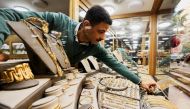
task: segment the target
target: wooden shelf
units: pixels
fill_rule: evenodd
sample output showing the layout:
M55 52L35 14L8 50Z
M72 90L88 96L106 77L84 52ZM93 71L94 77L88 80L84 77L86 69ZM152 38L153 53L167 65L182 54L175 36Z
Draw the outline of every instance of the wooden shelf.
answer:
M9 59L28 59L28 55L26 54L12 54L8 56L11 58Z

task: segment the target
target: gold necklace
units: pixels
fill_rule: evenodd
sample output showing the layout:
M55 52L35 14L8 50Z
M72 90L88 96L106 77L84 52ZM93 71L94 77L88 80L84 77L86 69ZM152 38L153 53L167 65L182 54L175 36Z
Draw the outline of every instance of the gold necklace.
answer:
M36 17L30 17L25 20L27 21L31 24L33 25L40 30L43 31L44 35L48 40L49 36L50 38L54 38L58 46L56 47L62 52L64 59L65 67L63 68L67 68L66 69L71 67L69 60L67 56L63 47L61 46L63 45L58 42L60 41L59 38L61 37L61 33L56 31L52 31L52 34L48 34L49 30L48 27L49 25L46 21Z
M64 62L64 70L66 67L66 69L71 67L69 60L65 52L64 48L60 45L58 41L60 40L56 37L60 37L58 36L56 36L52 34L44 34L45 37L47 37L47 39L50 38L50 40L55 40L56 41L52 41L56 43L56 46L60 51L63 56L64 60L63 58ZM47 44L51 45L49 43ZM51 39L51 38L52 38L53 39ZM50 46L50 47L51 47L52 46Z
M43 47L49 55L50 57L53 61L56 66L58 74L58 76L62 77L63 76L63 72L59 64L58 63L56 56L54 54L49 47L50 46L47 46L45 42L38 34L34 29L33 26L30 26L32 25L25 20L22 21L28 26L31 31L36 37L39 42ZM45 30L47 29L44 28L45 31L42 31L46 33L47 32L49 32ZM43 26L43 21L42 24Z

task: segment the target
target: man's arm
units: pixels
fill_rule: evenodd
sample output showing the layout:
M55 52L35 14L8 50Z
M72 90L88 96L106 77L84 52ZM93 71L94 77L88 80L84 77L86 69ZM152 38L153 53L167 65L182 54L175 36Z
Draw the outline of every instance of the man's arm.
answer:
M94 56L103 62L108 66L120 74L132 81L133 83L138 84L141 82L140 78L132 72L128 70L128 68L116 60L114 57L107 53L106 49L103 48L99 45L98 44L97 52Z
M135 66L137 66L137 64L131 57L126 54L128 53L126 53L123 51L122 51L124 56L126 60L130 62Z
M105 63L106 65L110 67L117 72L130 80L134 83L137 84L143 89L149 92L150 92L154 91L157 86L156 87L156 83L152 82L148 83L140 80L140 78L132 72L131 72L123 65L117 61L114 57L107 53L106 49L105 49L99 45L98 46L96 51L98 52L94 55L94 56Z
M2 46L2 43L3 45L5 39L6 39L8 35L10 35L11 32L10 29L6 23L6 21L19 21L21 19L28 18L26 17L32 16L36 16L40 17L39 15L31 12L31 13L26 14L23 12L19 12L12 9L7 9L3 8L1 9L0 10L0 46Z
M36 17L41 18L45 20L49 23L49 29L52 30L52 29L57 31L62 32L62 31L70 26L70 23L74 22L69 18L69 17L62 13L46 12L30 12L32 11L26 12L22 12L16 11L12 9L6 9L2 8L4 9L0 9L0 48L4 42L4 41L9 34L10 36L10 29L6 23L7 19L9 21L18 21L22 19L24 19L30 17Z

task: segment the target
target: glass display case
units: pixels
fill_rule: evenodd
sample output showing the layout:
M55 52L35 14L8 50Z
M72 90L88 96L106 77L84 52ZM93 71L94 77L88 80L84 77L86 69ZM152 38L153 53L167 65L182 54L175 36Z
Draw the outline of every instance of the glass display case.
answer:
M10 59L28 59L27 53L25 47L24 43L15 35L10 35L6 40L4 45L2 45L1 50L3 53L8 54Z

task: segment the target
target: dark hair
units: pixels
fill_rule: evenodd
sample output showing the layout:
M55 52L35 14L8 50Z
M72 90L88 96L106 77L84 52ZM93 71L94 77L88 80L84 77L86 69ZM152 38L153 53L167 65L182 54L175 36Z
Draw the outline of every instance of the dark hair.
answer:
M112 24L112 21L109 14L108 13L103 7L96 5L92 7L87 11L85 18L83 19L85 20L89 20L89 21L92 25L93 26L98 24L102 22L104 22L110 25Z

